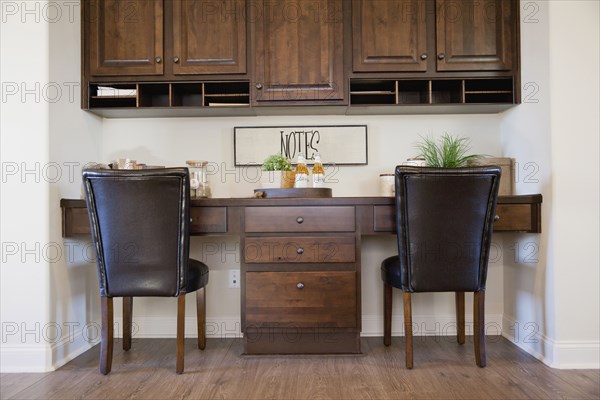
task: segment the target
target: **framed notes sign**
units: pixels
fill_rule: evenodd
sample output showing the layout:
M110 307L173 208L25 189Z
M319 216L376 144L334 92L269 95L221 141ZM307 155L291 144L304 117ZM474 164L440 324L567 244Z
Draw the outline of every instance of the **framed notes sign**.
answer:
M313 160L316 153L320 153L325 163L340 165L368 165L367 130L367 125L345 125L343 126L325 126L239 127L234 127L234 161L236 166L261 165L265 158L273 154L281 154L293 161L297 159L298 154L302 154L309 160Z

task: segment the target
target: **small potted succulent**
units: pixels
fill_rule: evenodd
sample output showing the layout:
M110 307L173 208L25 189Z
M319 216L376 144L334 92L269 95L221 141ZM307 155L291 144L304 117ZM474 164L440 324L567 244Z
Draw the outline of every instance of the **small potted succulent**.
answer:
M291 161L287 158L280 154L272 154L263 161L261 179L261 188L292 188L294 185L294 173Z
M482 155L472 154L466 154L470 149L470 142L468 138L462 137L454 137L446 133L437 142L431 138L423 138L422 142L417 143L415 147L420 151L418 158L424 160L425 166L443 168L456 168L470 166L479 159Z

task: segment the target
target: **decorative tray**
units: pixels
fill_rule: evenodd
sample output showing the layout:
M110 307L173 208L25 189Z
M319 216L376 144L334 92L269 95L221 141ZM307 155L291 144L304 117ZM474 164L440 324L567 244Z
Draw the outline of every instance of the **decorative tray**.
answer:
M332 188L265 188L263 189L254 189L254 196L258 198L332 198Z

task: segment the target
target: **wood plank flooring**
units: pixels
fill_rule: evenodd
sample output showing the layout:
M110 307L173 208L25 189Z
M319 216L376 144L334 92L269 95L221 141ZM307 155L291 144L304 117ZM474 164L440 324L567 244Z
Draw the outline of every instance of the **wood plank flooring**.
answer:
M488 337L488 366L482 370L475 365L472 337L468 337L464 346L457 345L453 337L414 337L414 370L404 369L404 338L393 338L391 347L384 347L382 338L362 338L363 356L242 356L242 341L238 339L207 339L206 351L197 350L195 339L186 339L184 375L175 375L176 339L134 339L130 352L122 352L120 340L116 340L112 373L107 376L100 375L98 367L99 345L54 372L42 374L0 374L0 399L405 399L600 399L600 370L552 370L502 337Z

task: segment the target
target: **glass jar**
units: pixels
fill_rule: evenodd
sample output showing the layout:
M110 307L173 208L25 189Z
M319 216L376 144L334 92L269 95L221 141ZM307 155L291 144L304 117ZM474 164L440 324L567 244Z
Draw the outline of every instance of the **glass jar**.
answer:
M190 196L192 199L203 198L211 197L211 192L207 176L207 166L208 162L203 160L189 160L185 162L188 166L190 173Z

